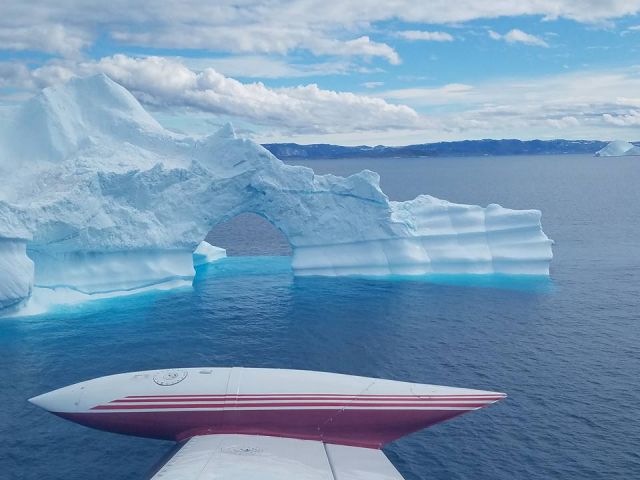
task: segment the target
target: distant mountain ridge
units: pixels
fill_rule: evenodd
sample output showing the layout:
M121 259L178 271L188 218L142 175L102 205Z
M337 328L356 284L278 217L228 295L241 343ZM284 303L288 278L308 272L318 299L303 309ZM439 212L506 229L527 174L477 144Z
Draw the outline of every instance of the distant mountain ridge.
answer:
M485 139L483 140L472 140L430 143L394 147L388 146L344 146L328 144L318 144L302 145L294 143L278 143L264 144L263 146L280 159L297 158L318 159L322 158L399 157L423 157L502 155L540 155L563 154L594 154L605 147L609 142L593 140L531 140L525 141L514 139L505 139L499 140Z

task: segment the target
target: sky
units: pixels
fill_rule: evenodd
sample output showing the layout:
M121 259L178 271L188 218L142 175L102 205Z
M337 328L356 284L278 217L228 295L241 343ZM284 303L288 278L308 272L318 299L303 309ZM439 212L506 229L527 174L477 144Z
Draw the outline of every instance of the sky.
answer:
M264 142L329 143L348 145L396 145L479 138L640 140L640 0L382 0L174 0L102 1L80 0L0 0L0 105L17 104L46 87L65 82L72 77L104 73L130 90L165 127L181 132L205 136L231 120L239 134Z

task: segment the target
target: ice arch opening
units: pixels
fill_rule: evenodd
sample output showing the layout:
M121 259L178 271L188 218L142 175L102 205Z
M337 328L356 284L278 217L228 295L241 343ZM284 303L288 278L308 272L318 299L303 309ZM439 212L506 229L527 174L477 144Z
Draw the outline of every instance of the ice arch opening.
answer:
M291 246L287 238L276 226L263 216L252 212L246 212L214 225L205 238L205 241L212 245L226 249L227 256L291 256L292 252Z

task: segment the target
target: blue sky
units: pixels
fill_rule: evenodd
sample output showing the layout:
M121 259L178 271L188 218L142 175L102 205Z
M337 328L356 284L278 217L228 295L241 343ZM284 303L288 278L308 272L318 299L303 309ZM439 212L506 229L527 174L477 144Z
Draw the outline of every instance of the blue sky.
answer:
M0 103L18 103L43 88L75 77L103 72L129 89L167 127L193 134L208 134L230 119L238 131L259 141L325 142L347 144L401 144L458 139L489 138L583 138L640 140L640 62L636 62L640 38L640 0L521 0L451 1L299 0L253 0L205 2L191 0L155 2L149 0L97 2L75 0L16 2L4 0L0 6Z

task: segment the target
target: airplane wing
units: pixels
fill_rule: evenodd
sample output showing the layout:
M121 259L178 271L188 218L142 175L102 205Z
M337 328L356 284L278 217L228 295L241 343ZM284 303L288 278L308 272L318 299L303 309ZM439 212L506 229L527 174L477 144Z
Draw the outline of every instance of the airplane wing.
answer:
M381 450L329 444L318 441L250 435L205 435L192 437L179 448L169 460L152 475L151 480L404 480Z

